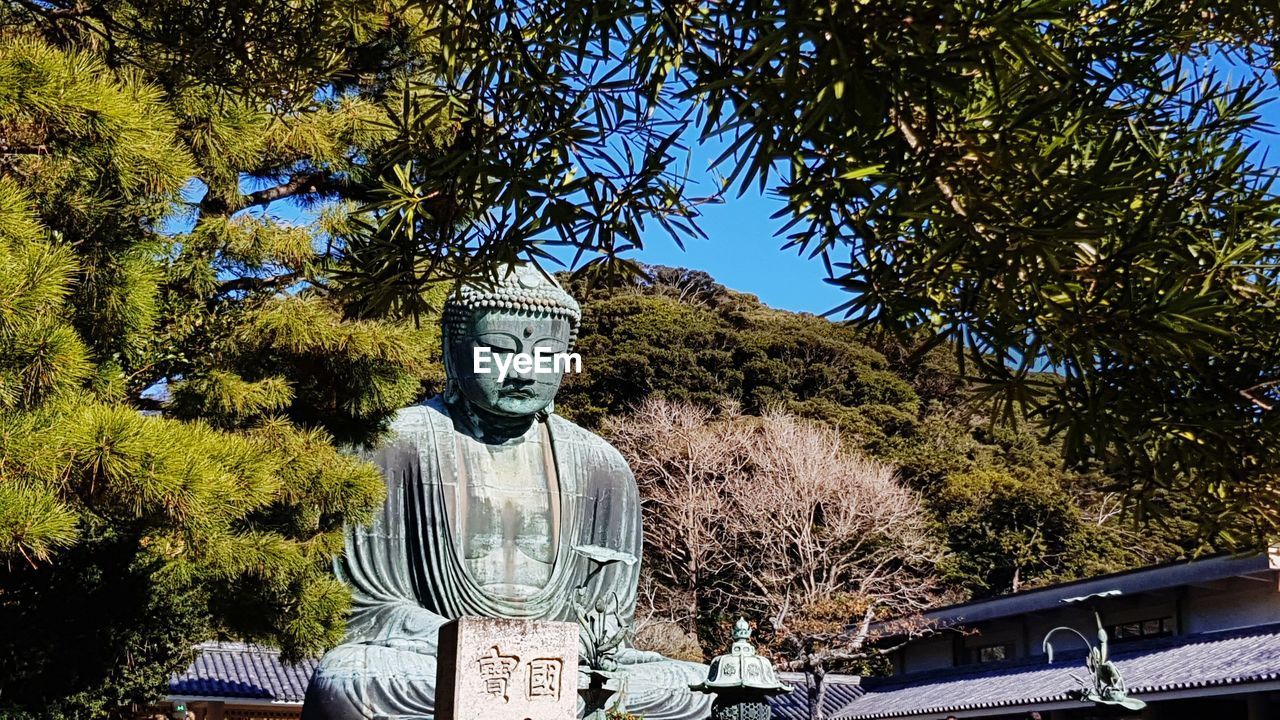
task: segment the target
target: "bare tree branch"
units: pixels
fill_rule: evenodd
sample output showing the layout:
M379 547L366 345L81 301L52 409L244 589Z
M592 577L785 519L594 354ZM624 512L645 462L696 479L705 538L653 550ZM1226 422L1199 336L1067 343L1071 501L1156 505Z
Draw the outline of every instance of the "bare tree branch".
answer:
M786 667L803 670L810 679L811 707L820 713L824 677L831 668L869 658L873 622L887 614L910 616L933 599L932 565L938 555L921 501L896 479L894 468L849 451L836 430L774 411L759 418L745 418L733 407L716 414L705 408L655 398L643 402L631 416L609 424L606 431L633 467L645 507L646 561L651 581L668 585L670 596L694 603L693 610L653 607L653 614L680 619L690 633L725 609L766 620L764 640Z

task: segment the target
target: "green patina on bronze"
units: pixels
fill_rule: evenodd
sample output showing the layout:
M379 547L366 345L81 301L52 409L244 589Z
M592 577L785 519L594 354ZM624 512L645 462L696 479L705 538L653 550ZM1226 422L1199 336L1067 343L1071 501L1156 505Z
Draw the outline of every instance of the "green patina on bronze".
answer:
M1081 633L1069 627L1057 627L1047 632L1041 647L1046 653L1049 664L1053 662L1053 647L1050 639L1055 633L1062 632L1073 633L1083 641L1088 648L1086 659L1086 667L1092 676L1088 681L1076 676L1072 675L1080 685L1078 696L1081 701L1094 703L1100 705L1117 706L1134 711L1143 709L1146 705L1144 701L1129 696L1127 687L1119 670L1109 657L1108 635L1096 610L1094 614L1097 625L1098 645L1094 645Z
M563 378L557 373L513 373L505 379L473 372L473 350L480 345L496 353L571 352L580 316L577 304L551 279L533 267L519 266L506 272L494 287L465 286L447 302L444 314L444 354L448 384L444 395L399 412L387 441L365 455L381 468L387 483L387 502L368 526L348 528L345 556L337 563L337 574L353 588L355 603L344 643L325 655L310 684L303 713L305 720L350 720L374 718L434 718L437 636L441 624L462 616L577 621L601 609L584 623L582 657L605 667L580 667L580 684L586 688L600 671L625 675L616 703L641 716L694 720L708 717L709 698L688 688L705 674L705 666L677 661L612 642L613 637L625 637L634 616L641 550L640 506L633 476L620 454L602 439L554 414L551 404Z
M693 690L715 695L711 716L713 720L769 720L772 714L767 696L792 692L793 687L779 680L770 661L757 653L750 641L751 629L744 617L735 624L732 636L734 640L728 653L717 657L710 664L706 680L690 686Z
M618 654L630 636L631 626L625 619L623 609L617 593L611 592L607 598L593 600L586 589L591 577L613 563L621 562L630 565L638 562L638 558L628 553L597 546L576 546L572 549L592 561L592 569L576 592L575 611L581 630L581 644L580 659L585 677L579 692L583 703L581 709L584 720L606 720L612 711L616 713L625 712L628 672L619 665Z

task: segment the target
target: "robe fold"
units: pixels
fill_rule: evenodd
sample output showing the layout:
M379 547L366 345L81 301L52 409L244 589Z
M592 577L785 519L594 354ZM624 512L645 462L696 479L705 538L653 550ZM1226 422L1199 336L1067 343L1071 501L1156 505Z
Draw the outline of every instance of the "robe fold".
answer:
M470 616L575 622L574 593L591 571L591 561L570 549L576 545L596 545L641 556L642 531L639 499L632 474L618 451L595 435L554 414L546 422L554 458L558 502L553 502L557 547L548 582L527 598L502 597L477 584L465 567L456 518L462 447L447 407L438 399L399 411L388 440L366 456L380 467L387 483L387 500L369 525L347 528L346 553L337 563L337 575L353 588L354 606L343 643L325 655L308 686L302 720L343 720L404 719L433 720L438 629L449 620ZM625 708L650 720L699 720L709 715L710 696L688 690L688 685L705 679L705 667L627 648L618 655L628 674ZM586 586L587 601L593 604L616 593L625 622L633 620L640 564L613 563L591 577Z

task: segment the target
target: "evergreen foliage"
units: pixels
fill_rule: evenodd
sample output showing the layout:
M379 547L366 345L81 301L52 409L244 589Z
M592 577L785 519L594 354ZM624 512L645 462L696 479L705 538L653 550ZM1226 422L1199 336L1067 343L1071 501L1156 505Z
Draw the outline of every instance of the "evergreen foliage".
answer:
M1029 422L1014 430L992 422L969 401L972 389L956 379L953 355L941 348L917 357L907 346L814 316L770 309L751 296L725 289L704 273L674 268L644 267L651 280L591 284L566 278L584 308L578 349L584 357L584 373L567 376L557 400L557 410L593 428L624 415L650 397L756 415L780 411L815 420L839 430L849 447L895 466L897 475L920 493L934 521L936 536L950 551L940 567L943 583L958 597L985 596L1171 558L1196 549L1193 530L1183 525L1148 528L1140 547L1131 548L1132 518L1123 519L1123 501L1110 477L1065 470L1061 447L1045 441L1042 429ZM663 556L680 550L655 548Z
M702 273L664 268L649 268L657 278L655 282L614 286L573 282L573 290L585 306L579 346L588 371L567 377L557 404L579 421L595 427L607 415L622 413L645 396L659 394L670 399L714 406L734 401L753 414L774 406L829 422L865 445L873 445L913 424L920 409L918 395L855 330L816 317L771 309L751 297L724 289ZM690 292L688 285L697 284L701 289Z
M439 384L438 333L433 323L377 317L350 303L341 237L351 226L354 207L415 142L397 131L393 114L404 80L433 49L420 13L380 3L279 3L268 0L235 5L148 2L66 7L17 1L0 6L0 268L0 628L0 716L121 717L156 700L199 640L226 635L281 646L290 659L318 653L341 638L350 594L329 572L347 521L361 521L382 500L378 471L338 449L375 440L391 413ZM316 208L315 221L302 225L281 219L274 204L285 199Z
M1120 569L1115 566L1117 539L1113 528L1087 522L1059 477L995 469L986 469L948 475L931 503L937 513L940 530L952 552L939 566L947 584L961 588L971 597L978 598L1023 590L1025 582L1037 583L1086 577Z
M582 0L449 0L430 4L449 53L431 87L437 96L461 95L450 107L465 142L441 148L441 160L381 193L387 216L402 215L428 198L466 198L487 209L480 223L382 226L362 263L370 270L446 264L470 241L482 265L540 250L539 239L563 243L594 260L587 273L635 273L626 253L646 241L645 227L661 227L678 241L695 236L698 195L768 190L783 202L777 229L783 247L821 261L831 282L850 292L844 315L865 325L951 348L1004 422L1032 413L1044 418L1073 464L1101 463L1138 498L1144 514L1167 516L1195 508L1202 540L1256 549L1280 530L1280 505L1273 487L1280 469L1277 281L1275 168L1252 149L1264 127L1258 108L1276 93L1277 31L1273 10L1257 3L1174 0L748 0L670 3ZM680 150L682 142L709 142L723 148L710 169L723 179L707 187Z

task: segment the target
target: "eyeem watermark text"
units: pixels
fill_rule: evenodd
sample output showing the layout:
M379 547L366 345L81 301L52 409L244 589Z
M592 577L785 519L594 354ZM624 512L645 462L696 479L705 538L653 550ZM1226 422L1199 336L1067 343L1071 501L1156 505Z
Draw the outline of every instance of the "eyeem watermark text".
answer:
M503 382L510 373L529 374L581 372L582 365L581 356L577 353L553 352L544 348L535 348L533 355L522 353L493 352L490 347L474 347L473 356L474 373L488 375L496 369L499 382Z

